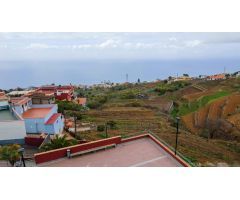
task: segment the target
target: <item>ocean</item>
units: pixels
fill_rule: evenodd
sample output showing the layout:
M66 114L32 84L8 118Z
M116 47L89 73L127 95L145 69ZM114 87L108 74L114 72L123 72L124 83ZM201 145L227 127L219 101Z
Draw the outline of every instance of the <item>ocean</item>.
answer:
M191 76L206 75L210 74L223 73L225 68L227 72L231 72L240 71L240 59L220 59L194 60L88 60L84 61L76 60L60 60L56 61L52 60L38 61L31 61L27 60L23 61L0 61L0 89L7 89L19 87L39 86L42 85L55 83L56 84L90 84L99 83L103 81L120 82L126 82L126 75L127 73L129 82L136 82L139 77L141 81L153 81L157 79L164 79L170 76L182 75L184 72Z

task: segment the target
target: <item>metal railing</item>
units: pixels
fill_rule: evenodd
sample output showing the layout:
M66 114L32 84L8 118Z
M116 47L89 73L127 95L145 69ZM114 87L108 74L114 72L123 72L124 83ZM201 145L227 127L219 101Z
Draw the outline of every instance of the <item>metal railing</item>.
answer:
M137 132L130 134L126 135L128 136L123 137L124 139L140 135L146 133L144 134L149 134L151 135L158 140L167 147L174 153L175 149L163 140L157 135L151 131L149 130L145 130ZM196 166L193 162L181 153L178 150L177 152L177 156L178 156L186 162L191 166L193 167Z
M167 143L154 133L152 131L148 130L149 135L150 134L166 146L172 151L173 151L174 153L175 149ZM178 156L186 162L191 166L193 167L196 166L193 162L181 153L178 151L177 152L177 156Z

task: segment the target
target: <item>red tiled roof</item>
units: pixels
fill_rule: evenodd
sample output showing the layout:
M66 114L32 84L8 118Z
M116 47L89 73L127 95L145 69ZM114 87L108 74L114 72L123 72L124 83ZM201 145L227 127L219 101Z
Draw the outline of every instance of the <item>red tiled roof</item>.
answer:
M225 78L225 75L223 74L219 74L215 75L209 76L209 78L214 79L221 79Z
M45 124L47 125L52 124L54 124L56 120L57 120L60 115L61 117L61 114L60 113L56 113L52 115Z
M22 117L25 119L38 118L43 118L51 111L52 107L48 107L50 108L32 108L23 113Z

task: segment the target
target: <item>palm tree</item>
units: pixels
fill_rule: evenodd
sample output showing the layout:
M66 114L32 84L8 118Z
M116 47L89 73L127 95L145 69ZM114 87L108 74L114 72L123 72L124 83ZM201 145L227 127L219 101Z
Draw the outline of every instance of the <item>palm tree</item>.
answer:
M73 145L78 144L77 140L67 140L67 135L62 136L56 135L52 140L51 138L51 142L46 144L41 147L42 150L46 151L56 149L63 148L68 146L72 146Z
M20 152L19 154L20 145L16 144L12 144L14 145L7 145L0 148L0 159L8 161L13 167L16 162L16 161L20 159Z

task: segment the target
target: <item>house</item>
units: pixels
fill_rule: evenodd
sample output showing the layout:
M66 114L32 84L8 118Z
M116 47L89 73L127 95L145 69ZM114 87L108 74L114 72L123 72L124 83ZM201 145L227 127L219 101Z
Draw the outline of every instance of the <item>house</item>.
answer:
M207 80L221 80L226 79L226 78L225 74L217 74L215 75L209 76L208 75Z
M0 92L0 110L4 110L8 109L9 105L8 102L8 98L5 94L4 92Z
M206 80L208 76L206 75L199 75L199 79L205 80L205 78Z
M56 87L55 96L56 99L61 101L63 100L68 101L72 101L74 97L74 87L70 85L68 86L58 86Z
M25 96L21 97L14 97L10 98L9 102L10 108L11 111L16 118L21 119L22 119L22 114L26 111L32 106L32 102L31 98L27 97L23 97Z
M32 100L32 104L51 104L55 103L55 96L54 92L46 91L39 90L29 96Z
M77 102L79 105L86 106L87 98L77 98Z
M2 93L0 93L0 105L4 106L4 110L0 110L0 145L12 144L16 143L20 144L24 144L24 139L26 135L25 127L24 122L20 115L15 111L15 109L22 114L23 110L27 109L28 101L26 101L22 98L17 98L12 99L12 103L15 102L12 105L10 100L8 103L8 98ZM14 110L14 112L11 108L11 105Z
M42 104L40 105L33 105L30 109L23 113L22 117L23 117L25 124L26 133L29 134L39 134L43 133L50 134L57 134L62 133L64 126L64 119L62 115L63 114L57 113L58 108L57 104Z
M181 76L176 78L172 81L174 82L183 81L187 81L192 80L192 78L188 76Z
M34 92L34 90L25 90L23 91L11 91L10 93L6 94L11 97L15 97L28 96L28 94L30 94Z
M37 89L36 92L36 93L40 94L39 93L45 94L45 96L54 96L55 98L56 99L62 101L62 100L69 101L73 100L74 96L74 87L72 85L60 86L51 85L49 86L43 86Z

